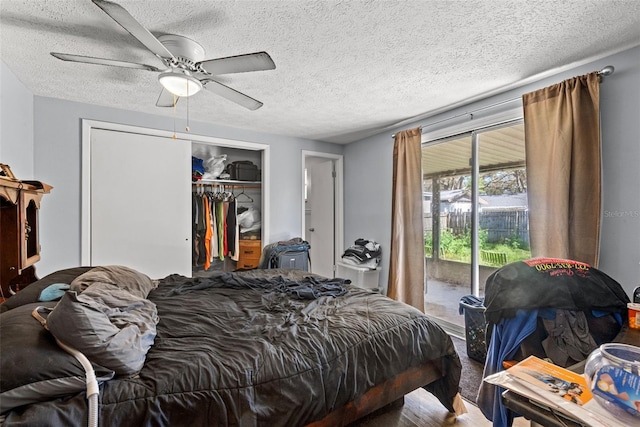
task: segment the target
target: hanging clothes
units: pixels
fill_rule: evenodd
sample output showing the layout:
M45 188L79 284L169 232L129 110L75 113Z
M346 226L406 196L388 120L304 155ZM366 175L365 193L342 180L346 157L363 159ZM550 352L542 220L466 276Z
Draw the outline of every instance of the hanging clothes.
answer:
M198 250L198 245L197 226L198 206L195 194L192 194L192 266L197 266Z
M218 246L219 260L224 261L225 252L224 249L224 239L225 235L224 222L224 215L223 211L224 207L222 201L215 201L215 212L217 228L218 242Z
M211 269L213 264L216 259L223 261L228 257L237 262L240 254L240 224L238 220L238 208L239 204L232 193L224 191L224 187L220 186L214 191L202 191L204 187L200 186L194 188L192 196L192 209L193 267L203 267L205 271Z
M240 256L240 234L239 223L237 220L237 202L236 204L236 208L234 212L235 216L235 244L234 253L235 258L232 257L233 260L237 262L239 260Z
M228 203L226 229L228 249L228 253L232 260L237 261L239 252L238 232L237 219L236 221L237 213L237 204L235 199Z
M211 239L213 232L211 224L210 202L206 194L202 196L203 198L205 230L204 242L205 244L205 254L204 269L207 270L211 267Z
M222 202L222 212L223 222L222 226L223 232L223 255L227 257L229 251L228 246L228 236L226 232L227 215L228 209L228 203L226 202Z
M218 233L216 220L215 209L215 202L213 198L210 198L209 202L210 216L210 222L212 231L211 240L211 262L219 256L218 241Z
M193 196L195 208L192 213L193 214L194 222L193 245L194 243L193 264L195 266L199 266L204 264L206 255L205 242L206 225L204 211L204 205L202 197L198 194L194 194Z

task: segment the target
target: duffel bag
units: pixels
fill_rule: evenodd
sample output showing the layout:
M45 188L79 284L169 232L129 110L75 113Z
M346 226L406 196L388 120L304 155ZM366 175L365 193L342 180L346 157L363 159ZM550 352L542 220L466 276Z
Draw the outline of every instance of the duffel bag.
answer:
M235 161L228 164L226 170L229 175L231 180L252 181L260 181L260 172L257 166L250 161Z

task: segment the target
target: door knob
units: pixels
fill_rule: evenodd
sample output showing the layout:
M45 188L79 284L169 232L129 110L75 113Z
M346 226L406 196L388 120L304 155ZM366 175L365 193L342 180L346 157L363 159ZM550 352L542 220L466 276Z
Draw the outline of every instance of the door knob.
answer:
M310 232L314 232L315 230L315 228L310 228L309 230Z

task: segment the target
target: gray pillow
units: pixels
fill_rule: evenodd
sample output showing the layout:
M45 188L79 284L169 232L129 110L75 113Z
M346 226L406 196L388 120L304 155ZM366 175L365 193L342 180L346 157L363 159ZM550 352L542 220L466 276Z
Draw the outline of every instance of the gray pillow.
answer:
M146 298L151 290L157 286L157 281L153 281L146 275L129 267L114 265L109 266L100 266L92 268L91 270L75 278L71 283L70 290L81 293L91 285L95 283L104 283L113 285L130 293L140 298Z
M137 285L133 293L120 284L101 282L93 282L80 294L73 291L68 291L47 318L47 325L52 334L64 343L81 352L89 359L116 372L116 374L130 376L142 369L148 351L153 344L156 334L156 326L159 320L155 304L137 295L144 294ZM71 286L73 290L76 281ZM93 270L87 274L93 274Z
M0 414L20 406L52 399L80 392L86 390L85 372L80 362L57 345L54 338L31 314L37 306L54 307L55 302L25 304L0 315L0 389ZM113 378L114 372L101 366L93 364L98 381L102 382Z

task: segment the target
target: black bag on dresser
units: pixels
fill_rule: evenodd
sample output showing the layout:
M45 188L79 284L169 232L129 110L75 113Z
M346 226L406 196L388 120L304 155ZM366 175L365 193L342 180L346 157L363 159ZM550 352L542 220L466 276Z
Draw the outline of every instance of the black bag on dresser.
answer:
M235 161L228 164L226 170L227 174L228 172L231 180L252 181L260 181L260 172L257 165L253 164L251 161Z

